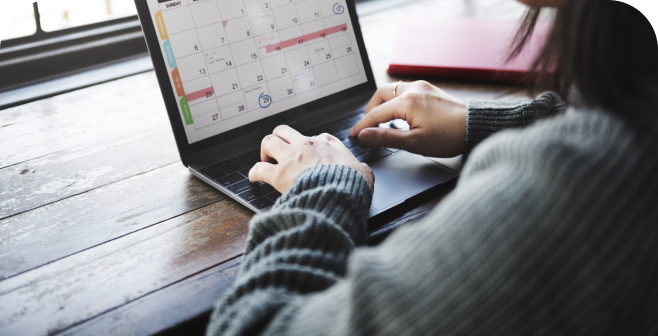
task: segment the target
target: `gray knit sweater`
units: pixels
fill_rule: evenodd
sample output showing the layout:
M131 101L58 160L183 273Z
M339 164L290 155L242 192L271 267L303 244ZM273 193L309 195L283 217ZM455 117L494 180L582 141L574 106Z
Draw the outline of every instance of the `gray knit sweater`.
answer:
M234 285L217 305L208 328L208 335L654 335L658 334L658 132L637 129L616 116L597 110L570 110L537 123L539 119L564 109L556 95L546 94L534 101L510 103L469 101L467 148L473 149L455 190L422 220L399 229L378 247L363 247L367 239L366 220L372 194L367 182L358 172L343 166L327 165L306 169L289 192L278 200L273 211L253 218L242 267ZM498 132L505 128L520 128Z

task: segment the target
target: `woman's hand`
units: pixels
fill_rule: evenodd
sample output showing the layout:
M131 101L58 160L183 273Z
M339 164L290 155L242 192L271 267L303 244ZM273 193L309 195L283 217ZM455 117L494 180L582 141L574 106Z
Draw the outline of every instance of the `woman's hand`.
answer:
M361 142L373 146L399 148L410 152L433 157L453 157L463 153L465 142L467 108L464 102L449 95L435 86L423 81L418 81L413 83L400 83L397 88L397 97L394 97L394 83L386 85L378 89L366 108L365 115L353 128L350 132L350 136L358 136ZM408 131L393 129L378 128L377 125L396 119L403 119L411 126Z
M326 133L315 137L306 137L290 127L283 125L275 128L272 134L265 137L262 142L261 149L261 162L256 164L249 172L249 178L251 182L263 181L271 185L282 193L287 192L292 186L299 175L307 168L324 164L336 164L348 166L356 170L364 176L372 188L374 184L374 175L369 166L358 161L340 140ZM268 163L270 159L276 160L277 164Z

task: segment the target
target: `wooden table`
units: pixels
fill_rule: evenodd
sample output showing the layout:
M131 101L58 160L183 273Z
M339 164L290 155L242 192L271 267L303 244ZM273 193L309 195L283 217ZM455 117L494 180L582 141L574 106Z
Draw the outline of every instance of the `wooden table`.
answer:
M154 73L149 72L17 107L0 111L0 289L0 335L86 334L101 335L148 335L156 333L203 333L209 312L214 303L231 284L239 267L252 212L192 176L180 162ZM477 16L516 20L524 8L510 0L426 0L369 12L360 19L377 82L398 81L385 73L398 26L405 18L419 16ZM427 192L401 207L370 222L371 244L377 244L394 228L425 215L455 184L451 183ZM457 97L500 98L507 99L519 97L518 88L491 84L433 81Z

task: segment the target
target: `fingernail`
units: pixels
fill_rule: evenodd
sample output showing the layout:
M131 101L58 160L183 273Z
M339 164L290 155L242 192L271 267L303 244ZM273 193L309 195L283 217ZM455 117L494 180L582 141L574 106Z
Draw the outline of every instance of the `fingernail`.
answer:
M367 130L363 130L359 135L360 140L367 143L367 142L371 142L373 135L371 131Z

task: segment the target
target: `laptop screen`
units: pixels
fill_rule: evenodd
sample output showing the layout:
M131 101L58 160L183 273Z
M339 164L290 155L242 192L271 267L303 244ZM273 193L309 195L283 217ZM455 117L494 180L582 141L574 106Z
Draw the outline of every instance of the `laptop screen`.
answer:
M146 0L153 21L187 138L191 144L364 83L368 80L345 0Z

